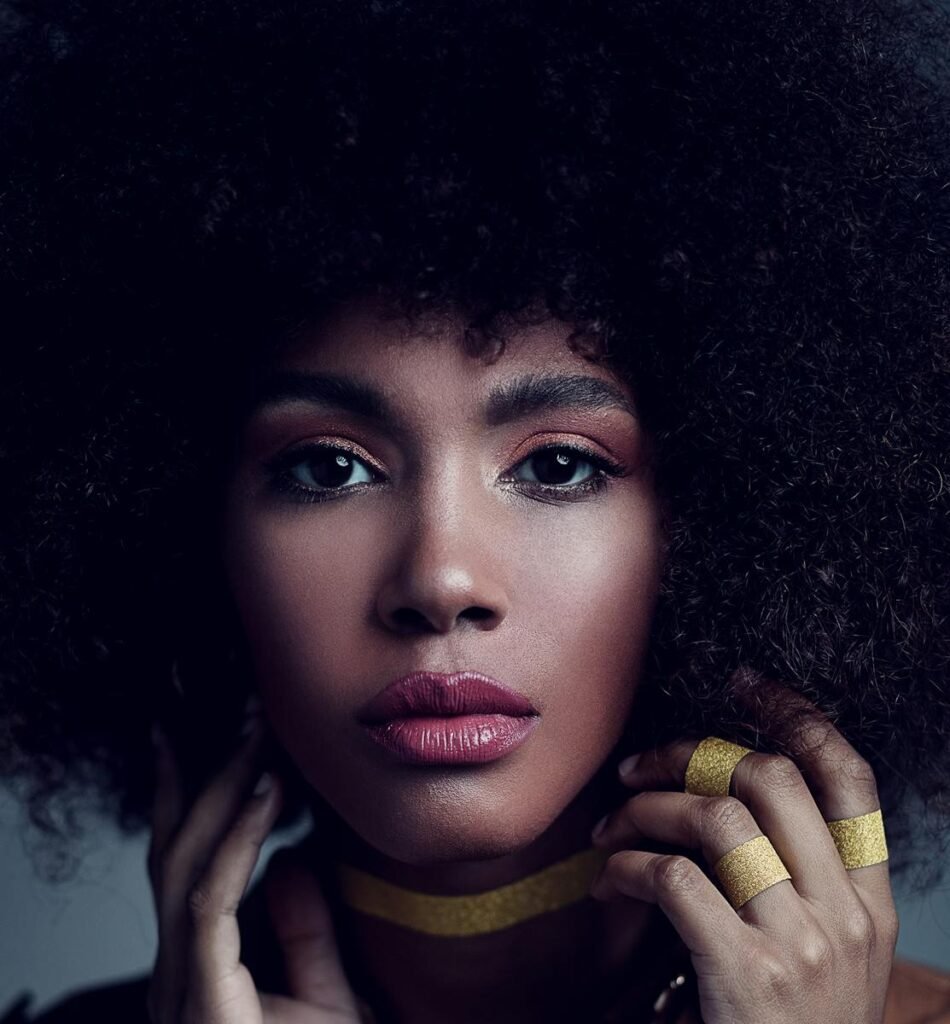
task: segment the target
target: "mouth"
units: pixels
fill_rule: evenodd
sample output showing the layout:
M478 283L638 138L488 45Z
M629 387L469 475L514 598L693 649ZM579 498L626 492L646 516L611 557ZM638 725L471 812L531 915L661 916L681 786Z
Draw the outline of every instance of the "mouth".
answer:
M371 738L399 760L407 763L437 765L482 764L494 761L517 749L540 723L540 715L528 699L481 672L448 673L416 672L392 681L364 708L358 719Z

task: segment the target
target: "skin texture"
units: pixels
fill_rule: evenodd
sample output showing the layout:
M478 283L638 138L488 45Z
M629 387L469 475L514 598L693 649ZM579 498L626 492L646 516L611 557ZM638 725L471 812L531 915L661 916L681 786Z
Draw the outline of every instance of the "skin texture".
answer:
M458 322L447 318L415 330L371 305L347 306L283 356L278 369L352 377L383 392L398 416L398 431L390 432L362 417L297 399L266 404L251 415L241 441L226 512L225 561L253 657L262 700L277 738L308 782L369 847L396 861L420 866L501 857L534 842L577 796L616 744L631 708L657 590L662 544L659 508L652 486L646 439L634 415L620 409L546 409L494 427L482 425L482 406L490 389L525 375L578 374L623 386L613 375L567 347L568 327L555 321L513 335L504 354L490 366L461 350ZM540 713L540 724L519 749L489 765L448 767L401 764L370 740L355 716L389 680L417 669L482 671L526 696ZM279 454L313 441L346 446L363 462L341 477L350 491L313 504L268 489L267 464ZM626 468L595 493L542 491L531 478L546 471L528 458L545 445L579 445ZM303 452L291 472L299 488L315 486ZM582 482L596 471L583 460L562 478Z

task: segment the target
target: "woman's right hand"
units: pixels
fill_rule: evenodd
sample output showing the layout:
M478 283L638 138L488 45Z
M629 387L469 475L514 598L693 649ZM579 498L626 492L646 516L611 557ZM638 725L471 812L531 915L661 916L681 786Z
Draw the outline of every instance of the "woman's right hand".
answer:
M247 967L240 960L240 937L237 912L259 856L261 845L276 821L283 797L279 780L273 773L262 776L263 720L259 717L256 726L189 808L185 806L181 776L168 740L156 732L157 779L148 866L158 921L159 945L146 999L151 1024L360 1024L359 1004L343 973L329 911L314 873L292 851L278 851L269 865L265 888L272 926L283 952L290 997L259 993ZM271 782L265 793L253 792L261 779Z

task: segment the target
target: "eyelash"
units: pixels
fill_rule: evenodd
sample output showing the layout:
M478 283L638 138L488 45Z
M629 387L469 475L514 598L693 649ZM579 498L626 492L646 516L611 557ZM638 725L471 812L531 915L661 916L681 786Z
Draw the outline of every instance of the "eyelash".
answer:
M324 502L334 500L349 492L362 490L371 484L366 481L321 491L302 485L292 477L291 470L309 457L341 453L365 465L370 472L378 476L379 472L349 448L340 444L311 443L282 453L265 464L269 479L269 486L274 492L288 496L293 500L306 503ZM580 500L601 491L610 484L610 479L625 476L628 469L621 464L578 445L552 444L537 448L518 463L515 469L546 452L566 451L590 464L594 470L590 477L579 483L570 485L525 481L509 478L516 490L522 490L546 499L557 501Z

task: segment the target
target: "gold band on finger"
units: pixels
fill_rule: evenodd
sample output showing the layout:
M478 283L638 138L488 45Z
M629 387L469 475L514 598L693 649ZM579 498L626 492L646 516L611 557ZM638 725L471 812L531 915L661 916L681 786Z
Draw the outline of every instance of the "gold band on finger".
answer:
M686 769L685 778L685 793L706 796L728 796L731 779L736 766L747 755L754 752L749 748L712 736L701 741L691 756Z
M889 859L884 830L882 813L879 809L860 816L826 822L844 865L847 870L881 863Z
M790 880L791 876L767 837L760 835L744 843L723 855L714 865L714 869L733 908L737 910L754 896L780 881Z

